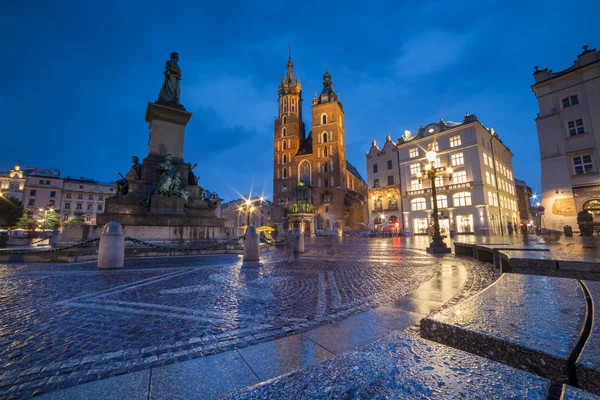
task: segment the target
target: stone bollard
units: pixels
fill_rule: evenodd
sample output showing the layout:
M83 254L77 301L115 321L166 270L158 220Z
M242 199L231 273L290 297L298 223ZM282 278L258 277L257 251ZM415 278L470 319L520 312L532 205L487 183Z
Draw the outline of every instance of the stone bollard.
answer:
M305 251L304 247L305 242L305 238L303 233L299 228L295 228L294 231L295 236L296 234L296 239L297 243L294 247L294 252L299 253L304 253Z
M243 261L258 261L260 258L260 251L259 247L260 243L259 240L259 236L256 231L256 227L253 225L248 225L245 235L244 246Z
M60 237L60 231L56 229L57 230L53 230L52 235L49 240L49 245L52 246L53 246L59 241Z
M125 241L122 226L117 222L112 221L106 224L103 229L100 239L98 253L98 269L106 269L123 268L124 264L124 257Z

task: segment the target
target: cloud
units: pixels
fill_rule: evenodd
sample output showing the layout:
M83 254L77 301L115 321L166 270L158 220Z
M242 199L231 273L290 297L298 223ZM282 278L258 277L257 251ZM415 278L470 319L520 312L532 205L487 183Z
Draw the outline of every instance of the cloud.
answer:
M436 29L427 31L406 41L402 47L401 54L396 60L394 64L398 76L411 77L426 75L453 65L460 59L461 55L469 43L472 33L454 33L441 31Z

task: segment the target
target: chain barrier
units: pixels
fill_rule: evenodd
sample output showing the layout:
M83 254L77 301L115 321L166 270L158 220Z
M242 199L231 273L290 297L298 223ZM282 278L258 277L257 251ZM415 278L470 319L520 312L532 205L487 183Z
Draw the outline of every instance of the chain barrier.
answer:
M73 245L62 247L44 250L0 250L0 255L35 255L45 253L49 253L62 251L78 247L83 247L93 243L99 242L100 238L90 239Z
M261 238L261 241L266 244L277 248L286 246L294 242L297 238L295 235L289 238L285 238L279 241L274 241L273 239Z
M45 238L41 238L37 240L30 242L29 245L32 245L43 241L46 240L50 239L52 236L52 235L50 236Z
M243 235L233 239L225 242L221 242L217 243L207 246L203 247L187 248L173 247L154 244L130 237L125 237L125 240L138 244L149 247L159 250L170 251L192 252L214 250L225 248L230 245L237 243L241 239L245 237Z

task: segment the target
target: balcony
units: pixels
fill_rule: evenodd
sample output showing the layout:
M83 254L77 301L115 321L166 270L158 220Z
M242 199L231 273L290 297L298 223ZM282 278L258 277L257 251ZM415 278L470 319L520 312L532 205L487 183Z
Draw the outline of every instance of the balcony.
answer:
M397 211L399 209L397 204L395 205L388 205L387 209L385 210L388 211Z

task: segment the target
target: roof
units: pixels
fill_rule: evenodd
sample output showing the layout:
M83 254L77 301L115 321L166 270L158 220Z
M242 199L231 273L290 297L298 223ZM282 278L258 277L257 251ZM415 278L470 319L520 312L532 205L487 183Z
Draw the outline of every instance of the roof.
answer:
M538 84L546 82L584 67L594 64L600 63L600 52L596 52L596 49L589 49L586 44L583 48L583 52L577 56L577 60L574 61L572 66L561 71L555 72L547 68L540 70L538 66L535 66L535 71L533 75L536 83L532 85L532 88L536 87Z
M346 160L346 169L356 177L362 181L365 182L364 180L356 168L350 162Z

